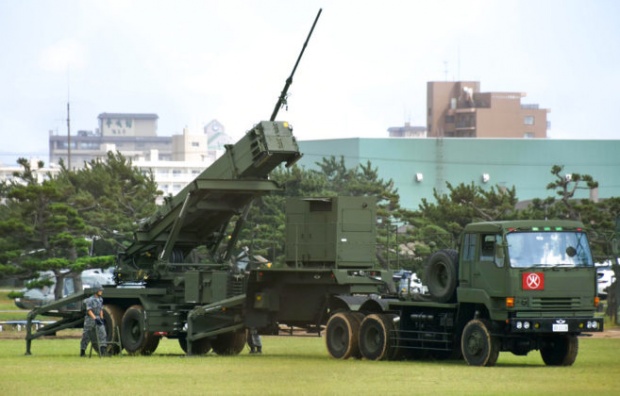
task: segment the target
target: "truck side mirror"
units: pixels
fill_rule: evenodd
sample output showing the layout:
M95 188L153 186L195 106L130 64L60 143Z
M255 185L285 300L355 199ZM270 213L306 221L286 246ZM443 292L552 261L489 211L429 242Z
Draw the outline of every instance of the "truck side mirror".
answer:
M497 267L503 267L504 265L505 258L504 251L504 247L505 245L500 243L496 243L495 245L495 249L494 256L495 256L494 261Z
M504 244L497 243L495 246L495 257L504 259L502 258L506 257L504 255Z

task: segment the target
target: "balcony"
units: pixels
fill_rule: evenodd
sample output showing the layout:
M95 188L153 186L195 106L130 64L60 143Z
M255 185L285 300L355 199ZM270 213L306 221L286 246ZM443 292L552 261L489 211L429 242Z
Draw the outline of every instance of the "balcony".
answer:
M537 110L539 109L539 105L537 104L521 104L521 109L530 110Z

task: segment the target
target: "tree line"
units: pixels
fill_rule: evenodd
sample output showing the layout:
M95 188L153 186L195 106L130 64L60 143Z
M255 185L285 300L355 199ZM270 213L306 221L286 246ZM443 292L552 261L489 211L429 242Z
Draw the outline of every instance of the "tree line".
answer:
M370 161L348 169L343 159L332 156L317 162L315 170L297 166L277 168L269 177L284 187L283 191L262 197L253 204L239 240L239 247L247 247L252 254L264 256L275 265L282 265L285 233L284 203L288 197L372 196L377 200L377 260L381 265L417 270L435 249L453 247L464 226L470 222L515 219L567 219L580 220L585 224L596 260L601 262L616 257L617 222L620 217L620 198L609 198L597 202L587 199L575 199L577 190L598 188L598 184L590 175L573 173L569 180L564 175L563 166L555 165L549 170L552 180L546 187L551 196L534 199L524 208L517 208L518 199L516 189L496 186L486 189L472 183L455 185L446 182L447 193L439 194L435 189L433 199L423 199L415 211L400 207L400 197L393 181L381 179ZM60 174L40 176L41 162L34 170L27 159L19 159L20 170L15 172L12 179L0 183L0 277L34 278L39 271L52 270L58 279L88 268L106 268L114 265L115 254L131 243L133 234L140 220L153 215L157 209L156 200L161 194L151 172L141 171L119 153L109 152L105 159L88 161L83 169L70 171L61 163ZM192 256L204 258L204 253Z

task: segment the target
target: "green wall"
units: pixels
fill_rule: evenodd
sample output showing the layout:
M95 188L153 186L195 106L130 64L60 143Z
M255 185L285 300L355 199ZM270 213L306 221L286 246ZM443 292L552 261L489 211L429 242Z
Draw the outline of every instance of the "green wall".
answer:
M554 193L545 187L555 179L550 172L552 165L564 165L564 173L590 174L599 183L598 198L620 197L620 140L497 139L461 139L457 138L439 139L430 138L417 139L386 138L382 139L352 138L346 139L300 141L299 145L304 156L299 164L309 169L316 168L315 163L326 157L333 155L337 157L344 156L346 165L352 167L370 160L383 179L392 179L401 196L401 206L416 210L422 198L432 199L433 188L446 193L445 183L449 181L452 185L473 183L488 188L495 186L516 187L517 196L521 201L550 196ZM578 190L576 198L588 198L590 190ZM483 183L482 174L488 174L490 178L487 183ZM418 173L423 175L423 181L415 180Z

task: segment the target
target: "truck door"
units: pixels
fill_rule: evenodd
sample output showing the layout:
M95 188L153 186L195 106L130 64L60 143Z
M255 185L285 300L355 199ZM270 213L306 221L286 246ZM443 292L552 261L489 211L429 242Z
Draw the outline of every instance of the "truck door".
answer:
M477 240L476 257L471 266L471 276L472 288L485 290L489 296L496 296L503 297L506 293L506 273L503 252L500 247L502 239L501 234L480 234Z

